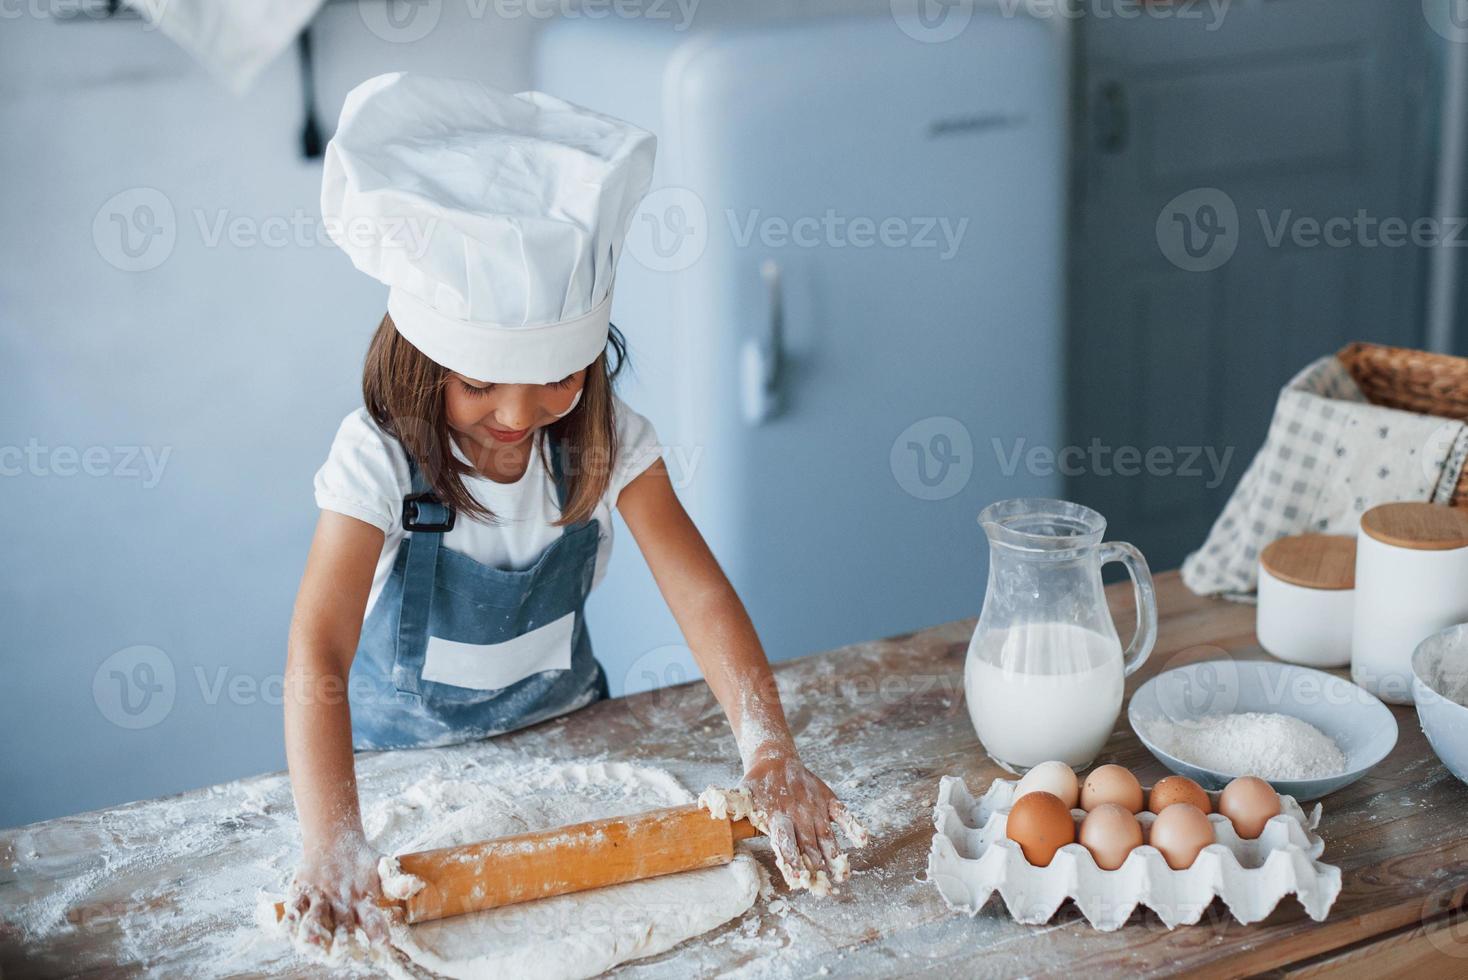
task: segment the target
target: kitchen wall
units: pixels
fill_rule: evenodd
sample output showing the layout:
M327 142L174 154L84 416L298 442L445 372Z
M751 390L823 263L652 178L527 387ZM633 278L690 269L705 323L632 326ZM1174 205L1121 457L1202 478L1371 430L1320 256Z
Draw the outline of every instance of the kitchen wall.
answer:
M6 6L0 16L0 206L8 236L0 276L0 501L5 571L0 576L0 745L0 825L12 825L283 768L279 685L289 613L316 516L310 483L342 416L359 404L359 368L365 345L382 312L384 294L318 234L319 163L299 156L302 97L294 51L277 60L244 98L230 95L166 38L135 20L58 23L32 4ZM530 86L530 39L560 3L427 3L411 9L437 17L424 36L410 23L385 30L381 0L326 5L314 27L319 112L328 136L346 90L372 73L405 68L472 77L512 90ZM731 4L672 0L646 8L704 20L727 15ZM766 14L887 7L861 2L759 5ZM112 215L137 217L125 238Z
M272 64L248 96L233 98L169 41L135 21L57 24L40 4L0 8L0 203L8 236L0 268L0 605L0 665L0 825L11 825L284 767L278 694L288 616L316 514L309 485L341 417L359 403L358 370L366 341L382 311L383 293L320 238L315 224L320 164L299 158L301 89L292 53ZM347 89L366 76L394 68L472 76L512 90L530 84L530 41L553 3L424 3L437 22L420 40L382 29L380 0L328 4L314 28L320 114L328 131ZM823 0L819 3L670 0L659 7L706 22L724 17L890 9L887 0ZM137 219L120 229L114 215Z
M232 97L168 40L135 20L62 24L41 15L8 19L0 31L0 195L9 240L0 267L0 444L25 453L3 459L4 573L0 580L6 682L0 686L0 824L9 825L283 767L278 682L291 603L315 518L310 481L342 416L356 404L360 355L382 309L383 294L316 234L319 164L298 154L301 95L293 56L277 61L245 98ZM441 26L430 43L394 44L373 36L351 3L326 9L317 42L323 118L333 121L343 92L367 74L390 68L449 69L512 88L527 81L528 20ZM106 216L122 205L149 204L161 236L130 228L134 257ZM128 653L117 676L107 658L138 645L156 650L142 660ZM136 717L146 687L162 688Z

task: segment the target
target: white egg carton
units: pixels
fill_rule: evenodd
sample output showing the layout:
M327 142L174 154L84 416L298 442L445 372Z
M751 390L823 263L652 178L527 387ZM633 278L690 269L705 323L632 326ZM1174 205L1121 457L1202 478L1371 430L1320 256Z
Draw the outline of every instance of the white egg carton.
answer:
M1119 870L1102 871L1087 850L1079 844L1065 845L1045 868L1029 865L1017 844L1005 837L1007 819L1018 782L996 779L982 798L975 801L962 779L943 776L934 813L935 832L930 850L928 876L951 909L975 916L997 891L1013 919L1026 924L1045 924L1066 899L1072 899L1091 925L1102 932L1121 928L1138 905L1150 907L1168 928L1198 922L1215 897L1221 898L1234 918L1245 925L1266 918L1286 894L1295 894L1312 920L1323 921L1342 888L1340 868L1319 862L1325 843L1315 831L1322 811L1318 802L1307 817L1293 796L1280 796L1283 813L1271 819L1257 840L1240 839L1227 817L1209 814L1218 841L1204 849L1189 869L1172 870L1157 849L1146 844L1133 850ZM1146 830L1155 816L1145 812L1138 817ZM1077 808L1071 812L1078 824L1085 814ZM1216 807L1219 792L1208 794Z

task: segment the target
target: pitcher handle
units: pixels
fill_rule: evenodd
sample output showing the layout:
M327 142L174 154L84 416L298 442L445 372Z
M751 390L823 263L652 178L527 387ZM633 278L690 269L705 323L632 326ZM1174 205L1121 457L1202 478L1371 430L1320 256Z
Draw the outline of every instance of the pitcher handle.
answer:
M1157 629L1157 611L1154 584L1145 558L1135 546L1122 542L1104 542L1098 547L1101 564L1114 561L1122 563L1131 577L1134 589L1137 618L1135 635L1124 656L1125 675L1129 676L1145 663L1155 644Z

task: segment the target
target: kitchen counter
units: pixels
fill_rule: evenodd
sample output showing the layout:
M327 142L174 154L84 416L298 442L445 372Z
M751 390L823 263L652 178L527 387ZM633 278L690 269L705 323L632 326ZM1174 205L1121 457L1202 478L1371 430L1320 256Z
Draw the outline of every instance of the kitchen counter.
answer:
M962 670L973 619L785 662L775 669L791 723L808 764L850 802L877 838L870 848L852 853L853 879L832 899L776 892L741 918L668 952L618 969L624 977L871 975L1015 976L1020 975L1236 976L1261 972L1301 975L1342 969L1364 975L1413 970L1425 976L1468 975L1468 931L1464 924L1468 877L1468 788L1449 774L1429 749L1411 708L1393 707L1402 734L1391 756L1364 778L1323 800L1324 861L1342 867L1344 887L1326 922L1315 923L1290 896L1261 924L1240 926L1216 900L1198 925L1169 931L1147 910L1114 933L1097 933L1068 904L1044 927L1021 926L1008 917L997 894L975 919L950 912L924 877L932 828L931 809L941 774L960 775L978 792L1002 774L979 747L963 702ZM0 973L9 978L37 975L322 976L323 968L292 958L282 944L265 940L250 923L255 885L279 888L291 869L294 824L285 777L273 775L0 832ZM507 752L556 759L603 757L665 767L692 789L736 779L734 740L702 683L599 704L560 720L490 742L358 759L363 786L405 767L467 768ZM1261 657L1253 631L1254 607L1196 598L1168 573L1158 577L1159 641L1147 665L1128 682L1128 692L1166 667L1212 656ZM1122 763L1148 783L1166 774L1129 730L1124 712L1099 761ZM1132 617L1130 586L1108 590L1124 634ZM758 841L754 853L773 874L768 847ZM201 885L214 902L183 897Z

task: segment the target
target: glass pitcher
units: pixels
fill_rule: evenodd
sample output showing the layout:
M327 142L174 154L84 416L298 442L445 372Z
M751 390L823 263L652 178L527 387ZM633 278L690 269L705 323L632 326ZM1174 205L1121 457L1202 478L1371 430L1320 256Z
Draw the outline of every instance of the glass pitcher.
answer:
M1107 524L1101 514L1082 505L1053 499L1027 498L993 503L978 516L990 544L988 583L980 619L968 649L965 670L966 699L977 734L989 755L1009 772L1021 773L1045 761L1060 760L1080 771L1092 762L1113 730L1122 706L1124 679L1144 663L1155 643L1157 615L1153 582L1144 557L1132 544L1101 541ZM1136 633L1125 655L1108 609L1101 573L1103 563L1121 561L1133 580L1137 614Z

